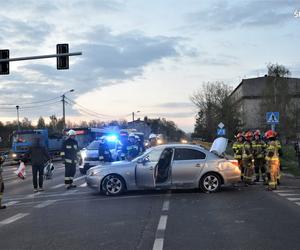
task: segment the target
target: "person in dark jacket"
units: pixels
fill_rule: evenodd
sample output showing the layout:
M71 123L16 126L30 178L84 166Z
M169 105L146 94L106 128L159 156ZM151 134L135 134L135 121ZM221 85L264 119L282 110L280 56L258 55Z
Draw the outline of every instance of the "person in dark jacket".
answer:
M29 150L29 156L31 160L32 168L33 182L34 192L43 191L44 191L43 187L44 169L44 165L50 158L49 154L46 148L42 145L41 146L40 140L39 138L35 138L33 145Z

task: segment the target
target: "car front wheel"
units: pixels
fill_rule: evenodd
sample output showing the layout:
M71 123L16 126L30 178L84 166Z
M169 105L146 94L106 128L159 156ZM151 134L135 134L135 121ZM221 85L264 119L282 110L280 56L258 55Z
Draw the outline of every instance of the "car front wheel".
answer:
M102 183L102 189L105 194L111 196L121 195L125 190L125 183L122 177L112 174L105 177Z
M219 191L221 185L221 181L219 176L217 174L213 173L208 173L203 176L200 181L200 187L202 191L207 192L215 192Z

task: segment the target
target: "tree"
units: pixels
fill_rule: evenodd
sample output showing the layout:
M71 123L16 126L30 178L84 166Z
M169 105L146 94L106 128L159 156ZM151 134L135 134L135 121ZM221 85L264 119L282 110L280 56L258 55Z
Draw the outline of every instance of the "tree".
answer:
M40 129L45 129L46 127L46 125L43 117L40 117L37 124L37 128Z
M296 133L299 122L297 117L300 110L298 104L295 99L291 98L295 90L289 79L285 77L291 74L289 69L282 65L274 64L269 64L267 67L268 71L268 75L265 86L262 92L262 96L260 105L261 117L261 124L265 124L265 116L266 112L279 112L280 116L280 123L276 127L276 131L280 132L283 138L286 139L294 137ZM265 125L264 129L268 129L269 125Z
M217 125L221 122L223 122L227 131L227 136L232 137L239 128L241 124L240 123L240 115L237 107L233 102L230 97L231 91L232 93L232 88L222 82L209 82L204 84L203 84L202 88L194 93L191 97L191 100L195 105L198 109L198 113L196 119L195 127L193 136L203 138L207 140L212 141L216 136Z
M268 72L268 76L281 77L286 77L291 75L291 74L290 70L283 65L280 65L276 63L275 64L273 63L269 63L267 66Z

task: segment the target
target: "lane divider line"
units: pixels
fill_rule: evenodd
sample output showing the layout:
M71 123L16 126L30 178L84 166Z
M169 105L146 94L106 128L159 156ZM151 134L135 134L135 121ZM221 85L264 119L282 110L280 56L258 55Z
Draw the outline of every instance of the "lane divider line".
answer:
M165 194L165 199L163 203L162 210L162 214L159 221L157 228L154 242L152 250L163 250L164 243L164 239L165 231L166 230L168 217L167 212L169 211L170 203L169 199L170 199L172 193L170 192L172 191L168 191L166 195Z
M300 206L300 202L295 202L295 205L296 203L299 207Z
M163 204L162 212L163 211L168 211L169 209L170 202L167 200L165 200Z
M274 193L285 193L294 192L294 190L273 190Z
M4 220L0 221L0 226L6 225L14 222L30 214L28 213L19 213L15 215Z

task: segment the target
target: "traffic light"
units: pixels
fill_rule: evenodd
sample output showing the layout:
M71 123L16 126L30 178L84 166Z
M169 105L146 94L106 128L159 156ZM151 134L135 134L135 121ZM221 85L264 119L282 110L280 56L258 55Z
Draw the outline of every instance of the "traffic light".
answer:
M69 56L60 56L62 57L57 57L57 68L58 70L69 69ZM69 45L67 44L57 44L56 48L57 50L57 54L60 54L69 53Z
M5 75L9 74L9 62L0 62L0 75ZM0 50L0 59L9 59L9 50L7 49L3 50Z

